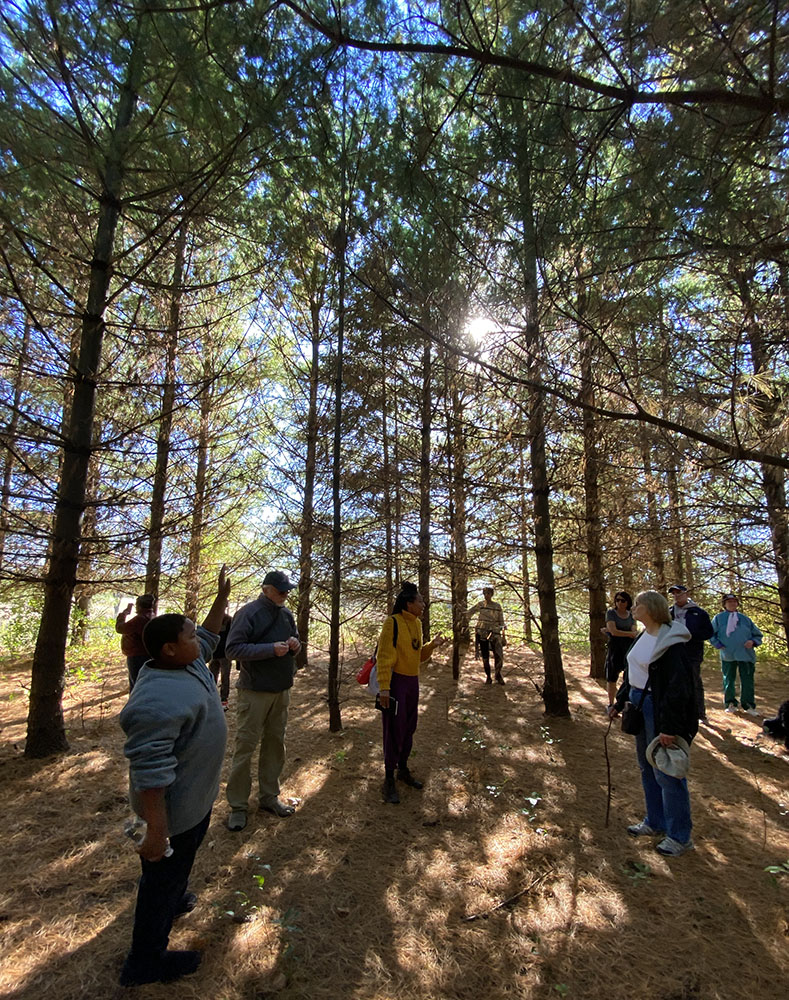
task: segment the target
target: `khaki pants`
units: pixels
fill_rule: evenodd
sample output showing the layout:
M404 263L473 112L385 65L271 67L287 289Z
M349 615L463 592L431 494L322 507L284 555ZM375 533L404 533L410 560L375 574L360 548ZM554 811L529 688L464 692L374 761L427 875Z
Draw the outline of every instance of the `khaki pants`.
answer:
M234 754L225 794L232 811L246 811L251 790L251 759L259 741L260 745L258 763L259 805L270 806L277 798L280 790L279 778L284 765L285 755L284 739L287 722L290 691L274 692L263 692L237 688L237 728Z

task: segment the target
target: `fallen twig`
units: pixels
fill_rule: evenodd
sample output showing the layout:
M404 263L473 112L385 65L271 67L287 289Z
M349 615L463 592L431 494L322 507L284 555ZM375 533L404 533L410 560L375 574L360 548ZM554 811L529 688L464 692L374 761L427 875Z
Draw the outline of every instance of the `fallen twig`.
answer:
M463 917L462 922L470 922L485 917L498 910L510 904L529 892L549 875L556 870L552 867L535 879L530 884L513 895L495 905L489 909L478 913Z

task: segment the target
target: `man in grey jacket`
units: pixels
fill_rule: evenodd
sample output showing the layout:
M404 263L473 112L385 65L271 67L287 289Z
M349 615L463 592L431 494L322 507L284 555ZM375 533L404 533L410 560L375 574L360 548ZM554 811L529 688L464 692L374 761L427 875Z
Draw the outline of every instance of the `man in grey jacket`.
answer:
M289 593L295 586L283 572L271 570L264 578L260 596L240 609L235 615L226 643L226 657L237 660L239 669L236 742L226 792L231 811L226 825L232 831L242 831L247 823L248 802L251 790L251 758L259 743L258 771L259 807L280 817L292 816L294 807L279 800L280 778L285 758L285 734L288 716L289 694L296 668L295 657L301 647L293 615L284 605Z

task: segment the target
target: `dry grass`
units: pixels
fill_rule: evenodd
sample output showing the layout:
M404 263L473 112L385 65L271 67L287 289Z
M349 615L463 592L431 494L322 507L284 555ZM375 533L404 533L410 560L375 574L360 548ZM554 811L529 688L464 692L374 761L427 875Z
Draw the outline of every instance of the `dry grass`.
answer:
M770 876L764 867L789 859L789 760L753 719L714 711L694 745L692 783L696 852L670 862L625 835L623 827L643 814L632 740L613 729L608 741L614 784L610 828L605 828L604 692L580 658L566 658L573 718L547 721L530 678L539 678L540 659L528 650L509 650L507 687L484 687L473 662L467 661L458 687L443 662L431 666L425 678L413 770L427 780L423 793L404 788L399 808L380 802L379 718L352 679L344 689L343 734L328 734L322 671L301 674L294 689L283 795L299 803L296 817L281 822L261 812L240 835L222 827L227 810L221 797L192 878L201 905L175 927L173 946L206 949L200 972L176 985L142 987L139 996L252 1000L274 996L287 1000L408 1000L530 998L605 998L609 1000L726 1000L748 996L784 1000L789 972L789 876ZM66 703L72 755L39 762L22 758L26 709L24 663L9 665L0 679L0 781L3 791L0 987L4 998L100 999L130 995L115 984L129 938L137 872L136 856L119 833L126 809L126 773L117 714L124 701L124 668L119 660L109 681L70 683ZM759 704L773 708L789 694L788 675L760 667L756 679ZM709 692L717 693L718 673L711 661L705 670ZM247 923L234 923L229 910L250 916Z

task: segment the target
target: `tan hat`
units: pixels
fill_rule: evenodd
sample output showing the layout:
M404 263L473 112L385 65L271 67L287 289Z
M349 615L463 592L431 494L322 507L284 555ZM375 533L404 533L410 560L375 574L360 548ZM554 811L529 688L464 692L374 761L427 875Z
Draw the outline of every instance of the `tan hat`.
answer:
M667 746L661 745L659 736L650 742L646 749L646 758L652 766L664 773L676 778L681 779L686 777L689 769L690 759L690 745L683 737L675 736L673 745Z

